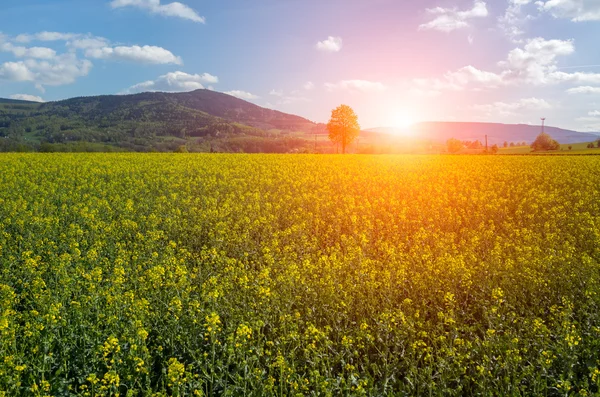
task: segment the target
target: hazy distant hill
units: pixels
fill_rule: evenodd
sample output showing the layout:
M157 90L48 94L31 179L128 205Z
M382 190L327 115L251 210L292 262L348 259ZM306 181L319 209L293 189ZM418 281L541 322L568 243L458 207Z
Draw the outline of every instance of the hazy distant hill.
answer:
M481 123L467 122L426 122L416 124L410 128L411 135L420 139L430 140L438 142L444 142L451 138L467 141L473 141L478 140L485 143L485 137L487 134L489 145L500 144L506 141L509 142L517 142L524 141L531 143L541 131L541 126L518 124ZM565 144L569 143L590 142L599 139L598 135L590 133L584 133L553 127L545 127L545 131L559 142ZM390 128L375 128L366 131L394 134L396 129Z

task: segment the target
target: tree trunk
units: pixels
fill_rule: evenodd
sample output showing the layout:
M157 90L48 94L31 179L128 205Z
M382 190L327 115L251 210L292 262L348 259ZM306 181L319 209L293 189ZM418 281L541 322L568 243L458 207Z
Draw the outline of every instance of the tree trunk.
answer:
M346 147L345 143L342 143L342 154L346 154Z

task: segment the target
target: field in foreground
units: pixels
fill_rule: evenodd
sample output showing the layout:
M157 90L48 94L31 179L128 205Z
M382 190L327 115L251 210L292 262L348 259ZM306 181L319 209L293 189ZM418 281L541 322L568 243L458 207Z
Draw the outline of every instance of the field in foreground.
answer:
M590 157L177 155L108 154L40 155L0 156L0 395L122 395L133 396L160 395L281 395L594 395L600 382L600 158Z

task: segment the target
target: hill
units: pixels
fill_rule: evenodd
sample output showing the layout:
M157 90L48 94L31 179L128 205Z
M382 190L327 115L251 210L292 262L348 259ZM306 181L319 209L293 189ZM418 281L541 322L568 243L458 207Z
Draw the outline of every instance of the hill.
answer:
M5 138L0 149L13 150L17 147L47 148L51 145L65 145L72 146L76 143L87 142L103 146L112 146L130 150L170 150L194 138L225 138L245 136L266 138L274 134L296 131L309 132L316 124L304 118L261 107L229 95L208 90L197 90L185 93L145 93L130 95L117 95L82 97L47 103L7 100L0 100L0 136Z
M33 105L35 104L39 104L39 102L28 101L26 100L12 99L0 98L0 104L29 104Z
M149 92L130 95L110 95L73 98L61 101L42 103L0 98L0 151L112 151L116 150L139 151L173 151L185 145L188 150L198 151L249 152L277 152L306 151L335 152L335 148L328 140L325 126L298 116L264 108L227 94L203 89L184 93ZM490 145L506 142L532 142L540 131L540 126L458 122L429 122L413 125L409 134L397 134L396 129L378 128L362 131L354 152L435 152L451 137L466 141L485 141L486 134ZM593 141L599 139L597 135L546 126L546 131L562 144Z
M481 123L469 122L426 122L413 125L410 129L410 136L420 139L438 142L444 142L452 137L464 141L473 141L478 140L485 143L485 136L488 135L488 143L491 145L496 144L501 145L505 142L516 142L525 141L529 143L533 142L541 130L541 126L519 124ZM583 142L592 142L599 138L598 134L580 132L547 126L544 130L559 142L565 144ZM392 128L375 128L366 131L370 132L394 134L396 131Z

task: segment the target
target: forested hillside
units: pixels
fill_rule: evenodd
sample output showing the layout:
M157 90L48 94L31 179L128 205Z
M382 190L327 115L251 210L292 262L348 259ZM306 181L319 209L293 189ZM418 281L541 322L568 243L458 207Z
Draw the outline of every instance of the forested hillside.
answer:
M43 151L76 150L114 150L159 151L172 150L183 144L201 145L206 140L209 146L220 145L225 150L231 150L231 142L252 138L254 147L263 145L262 139L276 137L287 138L288 133L310 131L315 124L303 118L260 107L232 96L208 90L199 90L186 93L145 93L133 95L84 97L46 103L9 100L0 100L0 138L0 151L18 151L39 150Z

